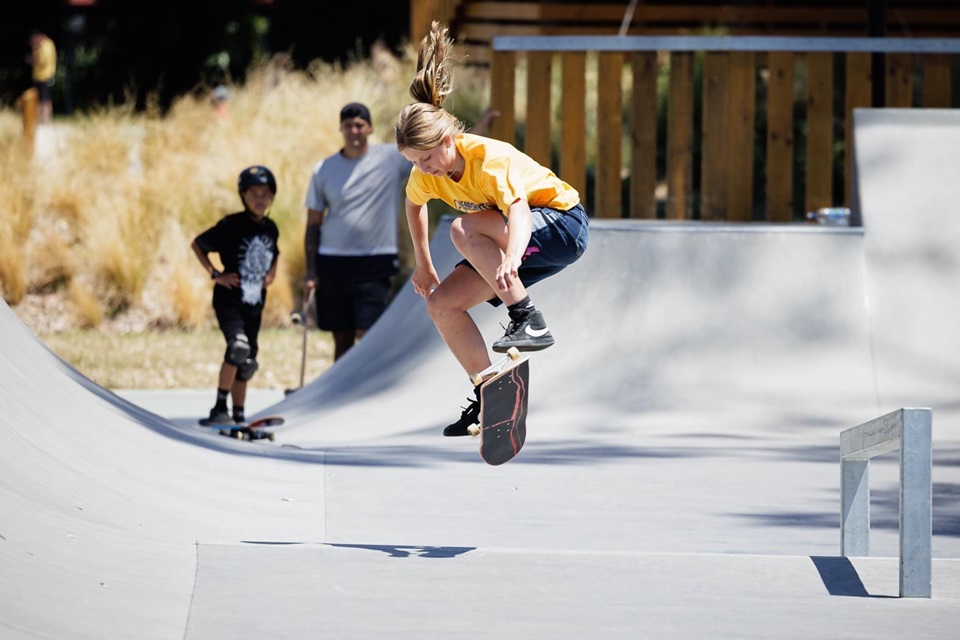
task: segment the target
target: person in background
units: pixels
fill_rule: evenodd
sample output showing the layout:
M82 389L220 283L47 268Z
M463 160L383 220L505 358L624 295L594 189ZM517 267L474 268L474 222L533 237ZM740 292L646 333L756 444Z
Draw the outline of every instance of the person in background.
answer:
M219 374L215 405L207 418L200 421L200 425L243 423L247 384L257 370L258 338L267 290L275 278L279 254L278 244L279 229L267 215L277 193L277 184L271 170L256 164L243 170L238 177L238 191L244 207L243 211L227 215L194 239L191 248L214 283L212 304L227 345ZM223 266L223 272L216 269L208 257L213 252L218 253ZM227 405L228 395L233 403L231 415Z
M371 114L367 106L357 101L342 107L339 116L343 147L317 163L312 172L305 199L307 219L304 243L306 270L304 282L305 297L314 288L318 329L331 332L334 343L334 360L341 358L370 328L385 310L389 301L392 279L399 271L397 229L404 187L412 165L392 144L373 144L368 141L374 130ZM488 109L474 127L486 131L498 112Z
M218 117L223 120L229 120L229 104L230 92L228 87L223 84L219 84L211 91L211 102Z
M397 228L400 200L410 165L391 144L371 144L368 140L374 129L369 109L363 104L355 102L344 105L339 114L343 148L317 163L312 173L306 194L307 223L304 242L306 269L304 282L305 296L314 287L318 329L331 332L334 343L334 360L341 358L366 332L384 311L388 303L392 277L399 272Z
M32 76L33 86L38 90L39 108L38 120L40 124L45 124L50 122L52 118L52 104L51 89L55 80L57 64L57 52L54 42L40 30L35 29L30 32L31 53L29 57L29 61L32 67Z
M579 259L587 247L589 221L575 189L509 143L464 132L464 125L442 107L453 88L449 63L453 45L446 28L434 21L430 33L419 43L417 70L409 90L415 102L401 109L396 126L397 149L414 165L407 182L405 208L417 264L410 278L415 292L425 298L427 309L442 338L470 378L492 364L484 339L468 310L483 302L507 307L509 322L505 334L491 345L496 352L541 350L555 344L542 313L527 294L527 287L558 272ZM427 202L439 198L462 214L451 223L451 241L465 258L441 281L432 261L429 247ZM479 423L480 408L479 386L474 387L474 396L458 420L444 428L444 436L466 436L470 425Z

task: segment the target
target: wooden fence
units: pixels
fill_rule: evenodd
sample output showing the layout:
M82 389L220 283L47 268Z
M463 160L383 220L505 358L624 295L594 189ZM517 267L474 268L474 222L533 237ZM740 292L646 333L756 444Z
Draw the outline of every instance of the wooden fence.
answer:
M492 40L498 36L564 35L569 36L626 35L634 36L709 35L705 30L713 30L714 35L747 35L827 37L854 37L876 35L891 37L956 37L960 32L960 4L955 0L798 0L768 0L750 2L723 0L596 0L579 2L571 0L412 0L422 13L427 7L434 18L449 23L466 55L468 64L486 65L490 62ZM417 42L424 32L415 31L418 23L412 23L412 34Z
M491 66L491 105L502 111L490 135L513 142L579 190L591 216L785 222L817 208L849 203L852 109L871 106L872 65L881 64L886 68L884 107L947 108L960 106L960 39L644 36L508 36L494 38ZM518 87L517 76L525 77L525 86ZM666 122L658 129L658 116Z

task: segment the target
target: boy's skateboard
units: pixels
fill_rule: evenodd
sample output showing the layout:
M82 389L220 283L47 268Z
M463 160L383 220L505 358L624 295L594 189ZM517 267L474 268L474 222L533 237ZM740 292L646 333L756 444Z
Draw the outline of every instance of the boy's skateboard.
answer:
M278 416L269 416L249 422L234 424L214 424L208 425L213 429L217 429L221 435L228 436L243 440L254 440L267 439L271 441L275 441L275 433L263 430L264 427L278 426L284 424L285 418Z
M529 387L529 357L520 358L520 352L512 348L504 359L474 377L475 385L488 371L498 371L495 375L482 383L480 389L480 424L467 428L472 435L480 437L479 455L489 465L499 465L509 461L519 453L525 442Z

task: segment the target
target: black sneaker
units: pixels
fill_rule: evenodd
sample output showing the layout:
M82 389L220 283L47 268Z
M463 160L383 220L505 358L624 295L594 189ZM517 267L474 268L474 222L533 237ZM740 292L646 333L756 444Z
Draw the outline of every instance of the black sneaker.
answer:
M470 435L468 429L472 425L479 424L480 407L479 392L479 386L475 390L477 398L473 399L469 399L469 404L464 409L459 420L447 426L443 431L443 435L447 437L454 437Z
M542 315L539 310L534 310L517 320L511 319L504 336L495 341L492 346L493 352L506 353L511 347L515 347L518 351L537 351L552 346L555 342L546 325Z
M202 419L198 422L201 426L222 425L233 425L235 422L227 410L215 407L210 411L210 415L208 418Z

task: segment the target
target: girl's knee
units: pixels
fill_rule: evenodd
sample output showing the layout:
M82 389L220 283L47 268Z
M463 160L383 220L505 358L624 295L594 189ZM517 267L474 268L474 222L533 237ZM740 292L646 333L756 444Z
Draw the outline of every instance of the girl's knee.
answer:
M432 292L425 300L428 313L431 318L435 319L441 317L450 310L449 302L444 294L438 289Z
M463 221L466 216L461 216L453 220L450 229L450 237L454 247L460 250L465 246L469 238L470 234Z

